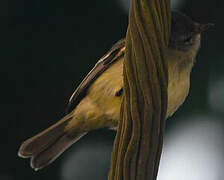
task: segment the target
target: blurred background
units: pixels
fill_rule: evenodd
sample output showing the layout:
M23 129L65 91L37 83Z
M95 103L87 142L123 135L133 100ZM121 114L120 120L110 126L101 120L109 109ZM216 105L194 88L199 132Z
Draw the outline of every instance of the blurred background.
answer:
M37 172L33 171L29 165L29 160L20 159L17 155L18 148L22 142L55 122L64 115L64 110L70 96L75 88L99 59L116 41L125 36L128 20L129 0L123 0L107 1L103 0L93 1L79 1L69 0L65 1L53 0L36 0L32 1L0 0L0 16L1 22L0 26L1 66L1 100L0 173L0 180L85 180L92 179L103 180L107 179L113 142L116 133L106 130L102 130L90 133L75 144L50 166ZM158 180L223 180L224 174L224 120L224 54L223 49L224 33L223 15L224 1L218 0L211 1L197 0L172 0L172 8L180 10L199 22L204 23L214 23L215 27L202 35L202 46L192 73L190 94L184 104L167 123L164 146Z

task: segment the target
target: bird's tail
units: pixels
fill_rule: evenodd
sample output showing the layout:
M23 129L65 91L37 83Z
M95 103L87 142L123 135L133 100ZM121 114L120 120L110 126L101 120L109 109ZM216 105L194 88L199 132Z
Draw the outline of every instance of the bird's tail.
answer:
M78 133L74 136L72 138L67 135L65 131L65 128L68 123L73 117L69 114L63 118L55 124L31 138L22 143L18 152L18 155L23 158L31 158L31 167L36 170L38 170L50 164L51 163L62 153L70 146L78 140L84 135L86 134L86 132Z

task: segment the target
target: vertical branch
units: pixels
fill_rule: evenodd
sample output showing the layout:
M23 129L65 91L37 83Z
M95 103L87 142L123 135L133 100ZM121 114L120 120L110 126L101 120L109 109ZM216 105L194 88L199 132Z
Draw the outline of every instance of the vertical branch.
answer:
M114 149L112 155L111 167L109 175L109 180L155 180L157 176L163 141L163 133L165 125L165 120L167 105L167 92L168 80L166 58L166 53L168 44L170 29L170 0L131 0L131 5L129 17L129 24L126 37L126 48L124 66L124 96L121 111L121 119L114 144Z

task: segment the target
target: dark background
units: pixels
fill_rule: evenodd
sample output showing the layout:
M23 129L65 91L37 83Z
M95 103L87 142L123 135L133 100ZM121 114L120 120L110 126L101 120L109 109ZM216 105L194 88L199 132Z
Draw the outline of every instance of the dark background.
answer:
M79 180L94 179L106 179L109 168L110 155L112 148L115 133L107 130L102 130L91 133L78 142L50 166L35 173L29 166L29 160L20 159L17 155L19 145L25 140L52 124L64 115L64 110L70 96L75 88L99 59L116 41L125 36L128 21L127 14L118 1L107 1L103 0L93 1L76 1L40 0L30 1L0 0L0 16L1 22L0 27L1 67L1 108L0 180L66 180L75 179ZM190 121L195 122L195 117L206 117L207 127L211 127L210 122L216 122L221 129L218 138L223 137L223 130L224 100L223 44L224 36L223 13L224 1L218 0L209 1L197 0L188 0L177 8L199 22L205 23L210 22L215 23L215 27L202 35L202 46L192 73L192 80L190 94L185 103L171 119L167 125L167 134L172 133L172 128L177 127L178 123L187 121L186 116ZM224 174L210 180L221 180ZM199 118L202 123L205 118ZM179 152L174 150L178 157ZM215 154L216 150L210 153ZM212 130L217 132L217 128ZM207 146L217 146L213 144Z

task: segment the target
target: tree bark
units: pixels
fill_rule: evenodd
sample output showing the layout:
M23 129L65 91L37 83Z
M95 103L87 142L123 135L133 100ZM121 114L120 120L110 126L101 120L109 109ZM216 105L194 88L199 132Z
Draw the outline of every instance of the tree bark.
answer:
M166 59L166 55L170 31L170 0L131 0L131 5L129 15L129 24L126 36L126 47L123 73L124 75L124 93L121 110L121 118L114 144L111 163L111 167L108 180L155 180L157 176L163 141L163 134L165 126L165 120L167 105L167 92L168 80Z

